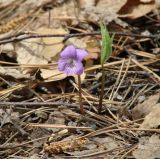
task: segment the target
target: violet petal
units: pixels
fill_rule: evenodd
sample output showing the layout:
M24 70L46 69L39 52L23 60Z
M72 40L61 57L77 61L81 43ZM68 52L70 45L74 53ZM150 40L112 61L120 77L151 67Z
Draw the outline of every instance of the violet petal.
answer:
M82 49L76 49L77 57L78 60L82 61L84 57L88 55L88 52Z
M68 46L62 51L60 55L62 59L63 58L65 59L72 58L76 58L76 47L75 49L74 45L70 45Z
M79 61L75 61L75 66L74 67L70 67L70 65L68 64L66 64L64 71L67 75L74 75L75 74L79 75L83 73L83 66L81 62Z
M66 59L60 58L58 61L58 67L59 71L64 71L66 64Z

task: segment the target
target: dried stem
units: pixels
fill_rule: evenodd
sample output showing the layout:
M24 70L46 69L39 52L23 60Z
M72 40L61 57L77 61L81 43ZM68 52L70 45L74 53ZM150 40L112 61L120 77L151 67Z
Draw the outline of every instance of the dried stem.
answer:
M80 110L81 114L84 114L84 110L82 102L82 94L81 83L81 79L80 75L78 75L78 79L79 93L79 100Z
M102 107L103 101L104 92L105 78L104 65L102 62L101 66L102 70L102 74L101 85L101 89L99 101L99 106L98 111L100 115Z
M39 34L28 32L22 32L18 33L14 35L8 36L1 38L0 39L0 45L3 44L9 43L12 42L16 42L28 39L35 38L56 37L64 37L64 38L63 42L64 41L68 40L70 38L77 37L90 36L99 35L102 33L98 32L83 33L71 34ZM160 34L145 36L146 35L133 34L122 32L108 32L111 34L115 34L121 36L127 36L141 38L154 38L158 39L160 36Z

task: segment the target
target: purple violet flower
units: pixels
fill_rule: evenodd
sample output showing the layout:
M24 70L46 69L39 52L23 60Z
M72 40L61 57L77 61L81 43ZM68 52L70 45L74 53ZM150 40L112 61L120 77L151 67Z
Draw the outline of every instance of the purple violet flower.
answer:
M58 62L58 68L61 72L62 71L68 75L72 75L76 74L79 75L83 73L83 66L82 61L84 57L88 55L87 51L86 51L82 49L75 48L75 46L74 45L70 45L68 46L61 52L59 61Z

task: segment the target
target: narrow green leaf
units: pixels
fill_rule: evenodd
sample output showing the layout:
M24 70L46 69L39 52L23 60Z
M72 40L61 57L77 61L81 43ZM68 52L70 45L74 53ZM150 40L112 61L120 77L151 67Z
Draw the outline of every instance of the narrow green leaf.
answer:
M104 24L101 23L100 25L102 40L101 56L101 58L100 60L101 64L104 64L109 58L112 52L112 44L114 36L114 34L111 38L110 36L108 32L108 31L104 25Z

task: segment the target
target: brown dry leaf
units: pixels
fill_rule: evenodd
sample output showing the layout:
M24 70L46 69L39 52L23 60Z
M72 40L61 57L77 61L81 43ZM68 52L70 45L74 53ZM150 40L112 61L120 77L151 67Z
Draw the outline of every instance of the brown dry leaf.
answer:
M155 0L155 2L158 9L160 6L160 0Z
M17 60L18 63L21 64L47 64L49 60L50 61L57 60L59 52L61 51L64 46L64 45L62 42L63 38L58 38L52 37L54 38L46 38L32 39L26 40L16 44ZM58 67L53 70L41 69L41 75L43 79L49 78L49 77L58 75L58 76L49 80L51 80L57 81L56 80L64 79L66 76L58 71ZM44 28L40 28L35 32L42 34L65 34L68 32L61 28L57 29L51 29L43 27ZM28 68L23 68L22 70L23 74L25 74L33 70L33 67L32 69ZM60 77L59 75L60 73L61 75Z
M0 0L0 6L5 6L5 7L12 4L14 1L17 1L15 0L11 0L7 1L5 0Z
M87 48L88 53L89 52L88 56L85 57L86 61L88 59L98 59L100 51L100 48L98 47L95 47L91 48Z
M59 71L58 68L56 69L40 69L41 73L41 77L46 80L45 81L45 82L56 81L61 80L67 77L67 75L62 72Z
M140 126L140 128L144 128L148 129L153 128L158 128L160 125L160 103L159 103L157 104L156 104L152 110L145 118L143 122Z
M77 2L74 0L68 0L66 1L60 5L58 5L51 10L50 11L50 27L53 28L57 28L62 27L62 24L65 25L68 23L74 24L78 24L80 19L80 18L81 17L77 18L77 14L79 14L77 12L78 6L76 6ZM40 26L48 26L49 20L48 21L49 17L48 11L47 13L46 11L43 15L38 18L37 17L36 23L33 27L33 29L38 28Z
M26 73L27 74L23 74L23 71L18 69L10 68L0 67L0 74L5 75L11 76L17 79L25 78L29 78L30 76L30 75Z
M156 0L133 0L135 1L131 0L128 0L124 6L120 9L118 13L119 15L119 17L134 19L141 17L152 11L156 8L155 1Z
M84 10L83 12L82 10L82 15L87 18L87 20L95 22L98 22L99 20L106 21L104 22L108 23L112 21L117 19L118 15L117 13L121 8L127 1L128 0L115 0L117 1L109 0L99 0L96 6L92 5L94 4L89 5L89 4L85 6L85 5L80 6L85 9Z
M47 64L48 62L43 56L42 51L43 49L43 45L41 43L41 39L38 39L34 38L36 39L31 39L25 40L21 42L16 43L15 46L15 50L17 53L17 62L20 64ZM32 68L22 68L23 75L24 74L28 73L26 72L30 72L34 69Z
M62 42L64 38L62 37L50 37L48 38L43 38L41 39L43 44L43 48L41 53L45 59L47 59L49 61L57 61L58 59L59 54L61 50L62 50L64 46L63 42ZM41 77L44 79L47 79L47 81L56 81L61 80L67 77L64 73L60 72L56 66L55 68L51 69L40 69L41 73ZM54 29L53 27L52 29L44 27L38 28L36 32L40 34L67 34L68 32L62 28Z
M28 1L23 1L25 2L21 3L20 7L17 7L18 11L17 12L22 13L26 12L25 13L34 9L36 9L36 8L44 5L51 2L52 0L37 0L39 1L35 0L26 0ZM54 0L55 1L57 0Z
M75 37L70 39L69 38L68 43L74 44L77 48L79 48L84 49L88 51L88 54L85 58L85 60L92 59L98 59L100 51L99 44L98 40L97 39L92 37L88 37L80 38Z
M154 95L149 97L149 98L142 103L139 104L135 106L132 110L132 117L135 119L143 118L144 117L152 111L152 110L158 102L159 98L160 98L160 94L158 93Z
M81 8L85 8L87 6L95 6L96 2L96 0L78 0L79 3Z
M72 38L71 37L68 41L68 43L72 43L73 44L78 48L80 48L85 49L87 45L86 46L86 42L88 38L87 37L83 38L80 38L80 39L76 37Z
M58 53L62 50L64 46L63 42L62 42L64 38L62 37L49 37L47 38L42 38L43 49L41 55L42 53L43 57L49 61L54 59L54 61L57 61L58 58L57 57ZM52 28L52 29L50 28L42 27L38 29L37 30L36 32L40 34L68 34L68 31L64 30L66 29L60 28L56 29Z
M160 158L160 136L158 135L153 135L150 137L141 137L139 142L138 147L137 149L133 151L133 156L137 159L154 159L158 158L156 159Z
M14 121L19 120L19 118L20 114L18 112L14 112L10 109L8 109L5 111L2 109L0 109L0 123L1 127L6 124L11 123Z

